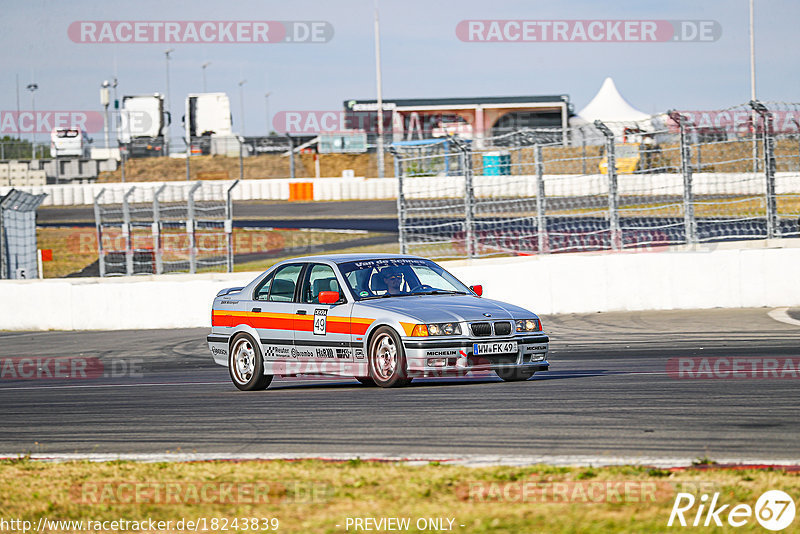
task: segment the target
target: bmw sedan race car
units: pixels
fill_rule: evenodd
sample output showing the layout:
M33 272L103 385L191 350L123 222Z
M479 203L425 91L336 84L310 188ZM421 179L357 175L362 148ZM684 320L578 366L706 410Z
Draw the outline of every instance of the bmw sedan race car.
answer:
M505 381L527 380L537 371L547 371L548 336L544 335L538 315L513 305L481 298L482 286L468 287L440 266L425 258L401 255L350 255L306 257L283 261L263 273L246 286L221 290L214 300L212 310L212 333L206 338L215 362L228 367L233 384L242 391L266 389L274 376L333 375L354 377L364 384L390 387L407 385L414 377L463 375L475 371L493 371Z

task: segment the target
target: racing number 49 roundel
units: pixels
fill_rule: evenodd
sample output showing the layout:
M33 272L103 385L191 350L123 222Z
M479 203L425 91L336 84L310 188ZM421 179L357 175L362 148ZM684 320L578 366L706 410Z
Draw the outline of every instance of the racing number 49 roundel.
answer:
M240 390L265 390L275 376L329 375L354 377L363 384L396 387L409 385L415 378L494 373L505 381L522 381L550 368L547 358L549 340L537 315L519 306L482 297L482 286L467 286L435 262L421 257L402 255L365 255L341 254L298 258L278 263L245 286L225 289L218 293L212 304L212 328L207 340L214 362L227 367L233 384Z
M321 335L326 335L327 309L316 309L314 312L314 334Z

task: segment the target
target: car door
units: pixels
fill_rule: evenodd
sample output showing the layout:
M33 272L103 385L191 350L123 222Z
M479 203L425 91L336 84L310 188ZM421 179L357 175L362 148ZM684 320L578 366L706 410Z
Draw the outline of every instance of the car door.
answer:
M305 354L313 354L313 358L319 367L319 372L343 372L346 362L353 362L353 351L351 346L350 319L352 304L347 301L333 266L320 263L310 263L304 273L296 308L295 343L297 350ZM336 304L320 304L318 295L323 291L331 291L339 293L339 299Z
M254 292L252 324L259 334L263 354L266 362L277 361L286 361L296 357L294 346L294 337L295 297L304 267L304 263L294 263L281 266L275 270L273 274L265 278L256 288Z

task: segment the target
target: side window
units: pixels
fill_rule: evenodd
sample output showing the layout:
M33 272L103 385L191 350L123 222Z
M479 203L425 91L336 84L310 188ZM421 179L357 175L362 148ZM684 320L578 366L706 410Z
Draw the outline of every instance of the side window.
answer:
M303 266L302 264L292 264L281 267L277 270L270 285L270 288L268 300L274 302L293 302L295 289Z
M339 284L332 267L321 264L314 264L307 271L301 294L301 302L315 304L319 303L319 293L323 291L333 291L338 293L341 300L343 297Z
M254 293L254 300L266 301L268 298L272 280L275 273L271 273L263 279L257 287Z

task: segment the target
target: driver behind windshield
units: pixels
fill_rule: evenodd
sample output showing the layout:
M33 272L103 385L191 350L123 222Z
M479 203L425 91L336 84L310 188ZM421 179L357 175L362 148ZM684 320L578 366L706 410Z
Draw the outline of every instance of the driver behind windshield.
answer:
M379 273L387 289L387 294L394 295L404 294L405 292L401 288L403 284L403 274L394 268L390 267L387 267L382 269Z

